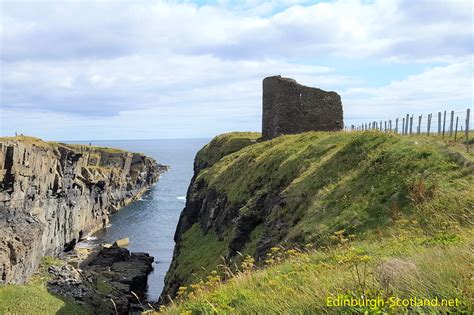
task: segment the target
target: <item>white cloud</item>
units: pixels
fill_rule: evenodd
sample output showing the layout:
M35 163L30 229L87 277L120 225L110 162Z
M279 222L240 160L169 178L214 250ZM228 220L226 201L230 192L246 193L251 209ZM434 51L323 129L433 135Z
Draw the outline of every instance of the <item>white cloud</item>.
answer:
M386 115L388 110L429 104L435 106L472 101L472 62L473 47L472 32L472 3L468 1L368 1L345 0L308 5L308 1L291 0L273 1L250 0L238 3L224 0L218 4L199 6L190 2L134 1L1 1L0 50L2 75L0 79L1 133L8 133L20 129L52 138L55 133L69 138L79 136L65 128L43 129L31 122L75 126L89 132L90 137L119 138L125 133L137 137L159 137L171 129L181 136L198 135L211 135L224 130L253 128L260 129L261 79L266 76L280 74L294 78L301 83L341 92L346 109L346 117L375 116ZM360 79L346 75L343 65L324 66L326 58L357 62L365 60L384 63L427 63L428 67L424 73L396 81L384 87L375 88ZM443 63L436 68L430 68L433 61Z
M76 113L92 116L113 116L124 110L131 109L141 109L153 107L181 106L188 107L192 104L200 104L214 102L224 106L241 106L250 100L258 104L261 80L265 76L281 73L290 76L300 77L303 81L308 83L317 79L325 83L321 86L328 89L335 84L350 82L348 78L334 73L332 68L294 64L279 60L267 59L258 61L248 60L233 61L220 59L208 55L192 56L163 54L165 55L127 56L113 59L68 61L36 61L10 62L2 64L4 71L2 90L2 103L4 108L11 109L21 105L44 111Z
M459 62L429 69L420 74L410 76L404 80L394 81L385 86L377 88L350 88L343 92L346 115L354 119L360 118L369 120L395 118L406 113L415 114L428 114L436 111L451 110L460 111L470 107L474 95L473 80L472 74L474 69L471 57Z
M472 52L472 3L468 1L389 1L379 0L372 3L340 0L335 2L310 5L293 5L278 13L267 17L258 15L258 10L234 10L230 5L212 6L199 6L189 3L114 1L85 1L12 3L8 2L3 5L2 40L3 45L2 54L6 60L28 58L42 59L75 58L104 58L124 55L168 52L194 54L211 54L220 58L249 59L271 57L295 58L326 54L348 57L379 57L406 60L461 56ZM266 3L259 1L249 1L237 8L254 8ZM283 2L270 2L272 9ZM300 1L289 1L294 4Z

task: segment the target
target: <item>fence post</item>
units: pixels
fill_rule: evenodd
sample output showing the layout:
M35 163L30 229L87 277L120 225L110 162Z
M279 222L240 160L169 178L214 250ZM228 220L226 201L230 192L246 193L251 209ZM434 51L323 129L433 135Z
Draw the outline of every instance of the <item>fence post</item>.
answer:
M388 131L387 130L387 121L384 121L384 132Z
M405 134L408 134L408 123L410 122L410 118L408 114L405 116Z
M406 120L406 133L404 134L409 135L410 133L410 118L409 116Z
M444 139L445 132L446 116L446 111L444 111L443 125L442 132L442 136Z
M413 119L413 114L410 118L410 136L412 133Z
M398 133L398 123L399 119L397 118L396 117L396 121L395 126L396 124L395 128L395 132Z
M459 118L457 115L456 120L455 130L454 137L454 141L456 141L457 137L458 124Z
M422 115L420 115L418 121L418 128L417 130L419 135L421 132L421 125Z
M468 153L469 151L469 134L470 112L470 108L468 108L466 114L465 132L466 138L466 149Z
M452 110L451 112L450 123L449 136L451 137L453 133L453 129L454 115L454 111Z
M441 112L438 112L438 135L441 135Z
M427 132L428 137L430 134L431 120L432 114L430 114L432 113L428 114L428 119Z
M405 117L403 117L402 130L401 134L404 135L405 131Z
M389 131L392 132L392 120L389 120Z

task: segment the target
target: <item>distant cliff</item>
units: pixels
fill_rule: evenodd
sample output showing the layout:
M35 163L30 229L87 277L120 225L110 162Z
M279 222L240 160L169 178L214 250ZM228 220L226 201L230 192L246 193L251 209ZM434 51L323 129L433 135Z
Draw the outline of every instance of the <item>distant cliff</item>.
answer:
M107 224L110 215L128 203L137 198L158 180L159 176L167 168L160 165L153 159L140 154L102 147L45 142L39 139L30 137L0 138L0 283L24 283L37 267L42 256L55 254L73 248L76 242L86 235L103 227Z

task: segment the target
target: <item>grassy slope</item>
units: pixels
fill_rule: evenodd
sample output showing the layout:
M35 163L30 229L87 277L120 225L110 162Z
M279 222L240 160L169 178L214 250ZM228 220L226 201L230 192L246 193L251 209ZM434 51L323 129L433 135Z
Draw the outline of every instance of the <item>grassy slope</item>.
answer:
M380 277L375 268L390 257L404 257L421 272L406 281L405 285L394 286L390 292L404 295L459 297L466 303L468 274L467 250L472 241L471 229L474 204L474 167L473 158L454 145L448 145L436 138L423 136L403 137L375 132L353 133L311 133L280 137L271 141L252 144L209 164L208 168L201 171L196 181L204 181L206 186L225 194L233 202L242 206L241 213L260 210L253 207L255 198L275 190L285 201L271 213L269 219L289 222L288 244L315 244L320 250L302 255L304 264L292 261L244 276L216 291L195 297L176 308L180 310L231 310L235 312L260 312L270 307L279 312L308 311L315 308L325 309L322 299L329 293L335 294L346 288L353 293L358 289L350 272L354 264L347 266L337 262L335 251L341 251L340 255L351 255L353 247L369 256L371 261L367 266L375 278ZM254 241L249 242L244 252L253 254L259 236L270 232L260 226L254 232ZM284 277L280 286L276 275L301 265L303 271L288 279ZM204 149L197 157L201 160L228 149L214 147L211 154ZM202 238L193 237L193 251L199 252ZM208 259L202 267L211 270L216 259ZM355 238L353 245L341 244L341 239ZM193 260L186 262L187 268L198 269ZM227 134L224 147L233 136ZM438 264L440 269L426 268ZM213 142L219 142L218 136Z
M440 244L426 245L419 240L413 241L375 240L371 242L356 242L346 247L300 254L269 267L260 270L242 274L222 284L218 284L199 293L193 293L189 296L164 309L164 314L182 314L186 311L190 311L194 314L214 313L223 314L313 314L354 312L363 314L367 311L371 314L377 314L380 310L393 314L402 314L406 311L417 314L452 312L461 314L470 314L472 307L469 300L473 294L469 276L471 254L469 246L464 240L457 244L444 245ZM327 298L342 295L346 297L360 297L363 291L370 298L382 297L386 301L384 306L373 309L369 307L334 307L327 305ZM378 265L391 257L398 257L416 266L415 270L403 270L395 280L387 286L381 284ZM390 298L408 299L413 297L431 299L459 299L458 307L407 307L392 305ZM355 264L344 261L344 257L349 257L355 251L371 258L367 264ZM359 268L361 280L357 278L356 267ZM366 273L361 272L365 267Z
M72 301L56 296L48 292L46 287L46 283L49 277L46 271L50 265L58 265L63 262L50 257L44 257L43 262L39 269L38 273L34 275L28 284L24 285L10 285L0 286L0 314L49 314L91 314L92 312L82 306L77 304Z

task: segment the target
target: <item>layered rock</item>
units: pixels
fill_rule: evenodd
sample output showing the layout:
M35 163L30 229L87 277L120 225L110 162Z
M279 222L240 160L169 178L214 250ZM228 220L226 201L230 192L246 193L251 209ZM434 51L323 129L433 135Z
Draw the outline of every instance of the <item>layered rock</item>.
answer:
M154 258L145 253L130 253L126 248L115 247L109 248L103 248L92 254L93 258L81 265L80 268L75 268L68 264L59 267L51 266L47 271L54 278L47 283L49 291L65 297L73 299L78 303L95 310L96 314L128 314L132 311L134 306L145 302L147 286L147 278L152 269ZM143 310L142 306L138 306L137 311Z
M41 258L46 255L55 255L62 251L72 249L77 241L106 225L110 215L139 196L155 183L166 167L158 164L152 159L141 154L94 146L72 145L57 143L47 143L35 138L24 137L0 138L0 283L23 283L35 271Z

